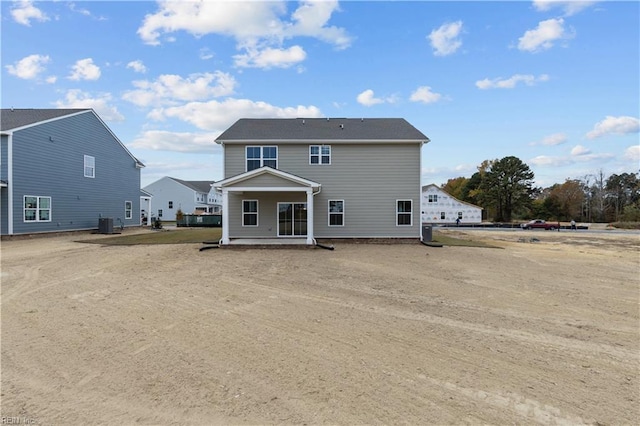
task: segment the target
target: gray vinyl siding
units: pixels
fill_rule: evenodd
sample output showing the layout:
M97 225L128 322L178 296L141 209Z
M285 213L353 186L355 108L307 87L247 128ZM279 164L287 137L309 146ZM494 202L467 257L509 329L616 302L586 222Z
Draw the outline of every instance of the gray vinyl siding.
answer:
M309 144L284 144L278 146L278 169L321 184L322 191L314 197L314 234L318 238L420 237L420 197L421 193L420 172L420 143L361 144L326 143L331 146L331 165L309 165ZM245 172L245 145L226 144L225 149L225 178ZM328 226L328 200L345 200L344 226ZM412 200L412 226L396 226L396 200ZM230 200L230 237L236 236L233 222L242 212ZM283 196L277 193L267 195L284 201ZM267 226L262 219L262 205L260 211L260 227ZM244 193L244 199L255 198L252 194ZM274 217L273 227L277 224Z
M140 225L140 171L133 158L93 113L85 113L15 131L13 137L13 203L14 215L13 228L14 234L89 229L97 229L100 217L113 218L114 227ZM51 222L24 222L24 195L51 197ZM84 178L84 155L94 156L95 160L95 178ZM132 203L132 219L125 219L125 200Z
M306 202L306 193L296 192L288 192L248 193L246 192L242 194L229 193L229 212L235 216L230 218L229 231L230 238L273 238L277 237L277 202ZM258 226L242 226L242 200L258 200Z
M261 187L265 188L270 187L292 187L299 188L303 186L299 184L285 179L280 177L266 174L263 174L252 178L246 181L242 181L228 186L231 188L235 186L240 187L248 186L257 187Z

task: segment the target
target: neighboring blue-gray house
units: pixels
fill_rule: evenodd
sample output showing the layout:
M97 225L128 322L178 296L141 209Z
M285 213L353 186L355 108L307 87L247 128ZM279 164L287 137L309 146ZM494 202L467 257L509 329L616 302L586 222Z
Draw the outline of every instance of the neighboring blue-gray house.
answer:
M0 235L7 235L93 229L98 229L100 218L112 218L114 226L140 226L140 171L143 166L131 153L92 109L2 109L0 113L0 177L1 185L0 212Z
M215 140L224 148L224 180L215 183L213 187L222 193L223 215L223 232L221 244L226 245L249 240L296 238L309 245L315 244L315 239L419 239L421 232L420 207L421 193L421 146L430 139L404 119L388 118L368 119L324 118L300 119L240 119Z

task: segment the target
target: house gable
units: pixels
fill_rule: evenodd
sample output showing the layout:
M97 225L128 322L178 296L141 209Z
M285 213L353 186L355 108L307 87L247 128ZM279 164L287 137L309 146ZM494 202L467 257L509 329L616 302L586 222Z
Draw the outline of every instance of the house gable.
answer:
M435 184L430 184L422 187L421 207L422 213L422 222L433 223L455 223L459 217L461 222L469 223L480 223L482 220L482 208L473 204L459 200L443 190Z
M295 175L265 166L218 182L213 185L217 188L227 188L232 190L240 187L245 188L289 188L292 190L297 189L316 188L321 187L319 183L308 180Z

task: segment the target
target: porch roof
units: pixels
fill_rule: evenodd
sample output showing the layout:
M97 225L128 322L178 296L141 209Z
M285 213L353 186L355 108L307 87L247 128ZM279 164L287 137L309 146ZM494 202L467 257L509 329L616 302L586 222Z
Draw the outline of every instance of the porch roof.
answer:
M251 190L256 191L306 191L310 189L316 190L320 188L321 184L284 171L265 166L214 183L213 187L218 190L226 190L230 192L239 192ZM270 184L258 183L258 180L264 177L268 177L272 178Z

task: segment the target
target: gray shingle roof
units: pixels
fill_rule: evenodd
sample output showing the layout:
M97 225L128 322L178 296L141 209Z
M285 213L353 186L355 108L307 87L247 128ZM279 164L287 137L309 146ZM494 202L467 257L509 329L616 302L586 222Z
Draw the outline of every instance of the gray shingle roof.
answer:
M0 130L5 131L33 124L48 120L90 110L85 108L86 109L0 109Z
M327 141L383 141L387 140L400 141L414 141L429 142L428 137L418 130L404 119L399 118L296 118L294 119L240 119L218 137L215 141L224 143L236 141L282 140L299 141L310 140Z
M175 178L170 178L173 180L189 188L201 193L209 193L211 186L216 181L188 181L182 180Z

